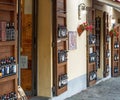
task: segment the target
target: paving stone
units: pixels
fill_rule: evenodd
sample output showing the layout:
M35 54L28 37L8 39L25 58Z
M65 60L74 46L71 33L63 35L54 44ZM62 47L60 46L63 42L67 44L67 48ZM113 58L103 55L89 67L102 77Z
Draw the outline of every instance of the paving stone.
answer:
M73 96L66 99L67 100L120 100L120 77L116 77L118 78L111 78L105 81L103 81L98 84L93 86L94 87L89 87L89 88Z

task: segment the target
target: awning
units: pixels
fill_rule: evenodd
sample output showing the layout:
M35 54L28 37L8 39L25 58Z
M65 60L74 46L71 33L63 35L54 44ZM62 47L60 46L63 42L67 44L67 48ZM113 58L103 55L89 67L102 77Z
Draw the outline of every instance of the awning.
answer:
M120 12L120 4L119 0L118 1L112 0L96 0L110 6L119 10Z

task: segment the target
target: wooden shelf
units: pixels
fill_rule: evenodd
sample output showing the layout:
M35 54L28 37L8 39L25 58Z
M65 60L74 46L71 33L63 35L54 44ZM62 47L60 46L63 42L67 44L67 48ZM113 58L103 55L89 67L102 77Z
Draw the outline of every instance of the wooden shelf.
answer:
M119 51L119 48L114 48L114 51Z
M107 37L109 33L108 28L109 28L108 25L109 24L108 21L108 13L107 12L103 12L103 31L104 37L103 35L104 39L103 37L104 49L104 60L103 64L104 62L103 72L103 76L106 77L110 74L108 72L107 74L107 69L108 69L106 65L110 66L110 62L109 61L110 57L106 57L107 54L105 53L110 49L109 44L111 42L107 41Z
M17 27L17 11L16 13L17 9L16 11L17 7L16 6L17 0L0 0L0 21L5 21L11 24L12 23L14 23L14 28L15 33L12 33L12 35L14 34L18 34L16 33ZM17 72L16 70L16 74L12 74L12 72L10 72L10 75L6 75L6 76L0 78L0 87L1 91L0 92L0 96L6 94L6 95L12 92L15 92L17 95L17 84L18 86L17 82L18 78L17 77ZM0 41L0 61L4 59L10 59L10 57L11 57L15 58L16 62L16 66L17 64L17 47L16 49L17 45L17 37L15 37L15 40L11 41ZM4 34L0 37L3 38L0 40L2 40L6 37L1 37L6 35ZM4 28L1 28L1 30L6 30L5 26ZM8 36L8 34L6 33L7 34L6 39ZM3 24L2 22L1 25ZM17 65L16 68L17 70ZM9 37L11 37L10 35ZM6 64L5 66L7 66Z
M17 78L16 74L15 74L1 78L0 79L0 84L5 82L8 81L13 80Z
M89 47L91 47L95 46L95 44L89 44Z
M119 72L117 73L115 73L111 76L114 77L118 77L119 76Z
M0 41L0 46L4 46L11 45L15 45L16 41Z
M96 63L97 62L89 62L89 65L92 65Z
M119 60L117 61L113 61L115 62L119 62Z
M59 26L63 26L63 27L67 28L66 17L66 0L53 0L53 6L54 4L53 9L53 40L55 43L54 42L53 55L53 87L55 88L55 92L53 92L54 97L55 96L57 95L57 96L65 92L66 90L67 92L67 85L66 83L62 83L62 81L67 80L67 60L66 62L58 63L59 56L60 57L64 55L65 57L67 56L66 52L67 53L66 51L68 50L68 45L67 47L68 40L68 36L67 36L64 38L63 39L61 35L61 38L58 38L58 30ZM65 51L65 52L60 54L59 52L60 50ZM67 35L67 31L65 31L66 36ZM61 78L62 77L65 77L65 79ZM60 81L60 77L61 79ZM63 84L63 88L62 86ZM62 88L59 88L60 87Z
M56 64L59 66L57 67L63 66L67 64L67 62L64 62Z
M87 31L87 35L88 33L87 38L87 57L86 55L87 59L87 86L91 86L95 84L96 82L97 81L93 79L91 82L89 78L91 77L89 76L91 72L96 72L96 62L91 62L89 61L91 54L90 56L90 52L92 54L93 53L94 54L95 52L95 55L92 56L95 57L96 56L96 44L89 44L93 42L93 39L95 41L96 40L95 33L95 10L93 8L89 7L88 7L86 8L88 13L87 12L87 16L92 16L90 17L86 17L86 21L87 21L89 25L90 23L93 27L92 30L92 34L91 31ZM91 50L89 49L92 48Z
M94 81L90 81L88 86L93 86L94 83L95 85L96 81L97 80L92 80Z
M1 10L6 11L15 11L15 5L11 5L5 4L0 3L0 12Z
M61 42L66 41L69 39L67 38L58 38L57 41L57 43Z
M58 12L57 11L57 16L60 17L66 17L66 14Z
M67 91L67 85L61 88L58 88L57 93L57 95L59 95L64 92Z
M16 4L15 3L5 2L0 2L0 4L6 5L10 5L15 6Z
M116 77L119 76L120 72L120 63L119 65L120 59L116 60L115 62L114 57L116 54L119 58L120 56L120 51L119 53L120 48L112 48L114 47L116 42L120 45L119 40L119 38L114 36L110 37L112 38L111 41L111 49L112 47L111 54L111 58L112 56L111 61L111 71L112 77ZM114 70L115 66L117 66L118 70L118 73L116 73L114 72L115 68Z

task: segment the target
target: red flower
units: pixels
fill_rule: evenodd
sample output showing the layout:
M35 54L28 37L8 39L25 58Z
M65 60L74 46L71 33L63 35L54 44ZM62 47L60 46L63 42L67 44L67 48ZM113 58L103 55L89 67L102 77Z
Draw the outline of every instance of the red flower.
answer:
M79 36L81 35L84 30L89 31L87 30L92 31L93 28L92 23L90 26L87 22L83 22L85 23L79 25L77 29Z
M88 30L92 31L93 27L94 26L90 25L86 27L87 32Z
M119 34L119 31L118 33L117 28L112 28L114 29L111 29L109 33L111 37L112 36L117 36L118 38Z

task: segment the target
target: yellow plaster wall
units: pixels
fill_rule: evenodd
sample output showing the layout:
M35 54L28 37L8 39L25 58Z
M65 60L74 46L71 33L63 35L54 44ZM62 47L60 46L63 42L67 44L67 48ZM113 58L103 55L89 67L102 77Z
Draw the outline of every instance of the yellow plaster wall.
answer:
M77 49L73 50L69 50L68 55L68 74L69 80L71 80L78 77L82 75L86 75L86 60L87 62L86 57L86 32L85 30L79 38L78 33L77 36ZM67 25L68 31L77 31L77 29L78 25L84 22L86 22L86 15L81 15L81 20L78 20L78 5L82 3L85 3L87 7L88 6L91 6L92 4L91 0L67 0Z
M51 68L52 64L52 52L51 54L52 50L51 46L52 36L52 25L51 20L52 20L51 16L52 18L51 7L51 0L38 0L39 4L38 5L38 96L52 97L51 96L51 88L52 74L51 76L52 70Z
M118 17L120 20L120 12L116 11L118 10L113 9L113 15L112 13L113 18L117 19L116 20L116 25L118 22Z

